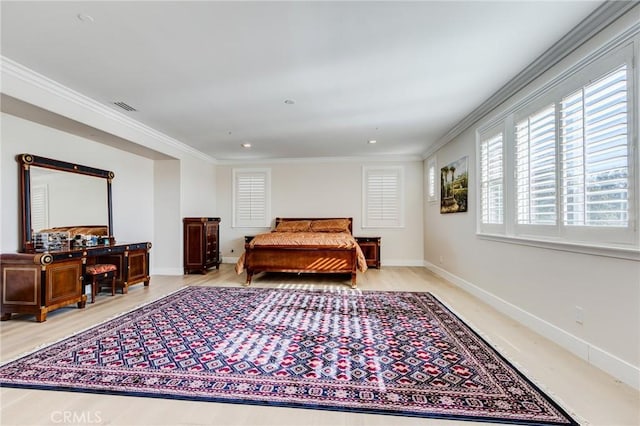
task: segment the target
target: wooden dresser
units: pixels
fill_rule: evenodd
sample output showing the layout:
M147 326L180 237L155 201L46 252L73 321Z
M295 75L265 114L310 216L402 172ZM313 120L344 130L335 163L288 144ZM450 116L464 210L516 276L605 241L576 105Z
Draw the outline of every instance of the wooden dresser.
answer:
M9 320L13 314L33 314L38 322L45 322L48 312L75 303L81 308L86 306L85 281L87 266L98 264L112 264L116 266L116 285L126 294L130 285L142 282L148 287L150 281L149 268L149 258L150 242L116 243L113 227L112 184L115 174L111 171L25 153L17 156L21 214L20 226L22 243L18 253L0 254L0 320ZM36 187L43 191L39 196L32 196ZM46 216L40 215L41 210L49 212Z
M184 273L187 274L194 271L199 272L204 274L210 268L215 266L219 270L220 259L219 250L219 228L220 218L206 217L187 217L183 219Z
M86 303L85 284L83 278L88 264L103 263L117 264L116 284L125 294L131 285L142 282L148 287L150 281L149 270L149 251L152 243L142 242L127 244L104 245L66 250L59 250L41 253L13 253L0 255L1 299L1 320L9 320L13 313L23 313L35 315L37 323L45 321L48 312L76 302L79 308L84 308Z

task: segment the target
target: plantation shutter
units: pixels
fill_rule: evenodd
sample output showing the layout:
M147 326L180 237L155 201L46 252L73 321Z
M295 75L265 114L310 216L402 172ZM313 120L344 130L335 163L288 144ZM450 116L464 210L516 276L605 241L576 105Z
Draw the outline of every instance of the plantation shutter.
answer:
M431 202L437 200L436 177L436 159L433 157L427 161L427 200Z
M592 226L627 227L629 223L629 181L628 158L629 152L628 139L628 94L627 65L625 64L599 79L562 99L561 106L562 140L561 146L562 174L563 224L573 226Z
M516 184L517 224L546 225L555 225L557 220L556 183L556 142L555 105L550 105L516 124Z
M244 171L234 170L234 227L270 227L269 206L269 174L268 170L260 170Z
M45 185L36 185L31 187L31 223L32 231L37 232L41 230L49 228L48 201L48 187Z
M503 170L504 166L503 161L503 134L499 134L480 141L480 167L481 193L480 197L481 211L481 223L486 224L502 224L504 220L504 197Z
M401 167L390 167L388 168L364 168L364 204L363 213L364 219L363 227L400 227L404 226L403 209L403 172Z

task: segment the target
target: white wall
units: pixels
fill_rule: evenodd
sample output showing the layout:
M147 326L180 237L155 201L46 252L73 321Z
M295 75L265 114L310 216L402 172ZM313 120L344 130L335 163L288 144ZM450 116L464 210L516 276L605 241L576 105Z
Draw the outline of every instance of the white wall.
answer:
M2 235L1 248L2 252L11 252L20 249L20 224L18 164L15 158L17 154L28 153L113 171L116 175L112 183L114 235L118 241L151 241L153 237L153 161L142 157L124 152L90 140L73 135L4 113L1 117L2 156L1 161L2 185L1 189L2 211Z
M154 227L154 238L152 250L153 256L154 273L166 275L177 275L182 274L182 252L181 248L182 238L181 217L180 188L181 184L180 175L181 165L178 160L155 160L154 165L154 210L155 214Z
M182 166L180 170L181 194L181 212L183 217L215 217L216 209L216 169L214 165L200 160L184 156L181 161Z
M354 217L353 232L356 236L382 236L381 259L383 265L422 265L423 261L422 228L423 166L421 161L409 161L377 163L387 165L402 165L405 170L405 227L400 229L386 229L362 228L362 165L376 165L376 163L353 161L329 162L317 161L224 165L217 166L217 191L218 213L221 218L221 249L226 261L232 261L242 253L244 241L243 236L268 231L264 228L232 228L232 168L252 167L271 168L271 217Z
M172 160L152 160L87 139L8 114L0 115L2 147L0 182L0 198L2 202L0 209L0 252L13 252L20 249L20 210L18 172L15 156L23 152L112 171L116 174L112 184L114 234L118 242L130 242L149 241L153 243L150 262L152 274L182 275L182 216L212 216L216 214L215 167L212 163L194 157L187 153L179 153L180 158Z
M475 126L456 138L437 152L438 168L465 155L469 156L470 185L469 190L469 213L441 215L437 204L425 203L424 251L427 266L587 360L633 386L640 388L640 262L483 240L476 237L476 171ZM637 23L638 12L638 8L597 37L477 124L481 125L534 90L617 34ZM576 305L584 309L584 324L578 324L575 317Z

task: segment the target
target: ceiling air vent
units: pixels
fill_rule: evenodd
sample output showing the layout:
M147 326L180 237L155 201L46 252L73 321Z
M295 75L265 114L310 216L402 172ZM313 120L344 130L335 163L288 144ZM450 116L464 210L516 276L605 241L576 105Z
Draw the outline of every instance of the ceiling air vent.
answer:
M126 103L122 101L116 101L118 102L113 102L113 104L125 110L130 112L133 111L137 111L136 109Z

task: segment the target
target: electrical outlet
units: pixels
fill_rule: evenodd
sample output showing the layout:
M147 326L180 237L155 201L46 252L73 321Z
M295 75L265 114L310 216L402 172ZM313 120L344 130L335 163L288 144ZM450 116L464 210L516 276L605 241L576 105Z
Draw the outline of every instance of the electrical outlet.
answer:
M575 322L582 325L584 322L584 310L583 308L579 306L575 306Z
M230 252L233 253L234 253L234 249L231 249Z

